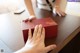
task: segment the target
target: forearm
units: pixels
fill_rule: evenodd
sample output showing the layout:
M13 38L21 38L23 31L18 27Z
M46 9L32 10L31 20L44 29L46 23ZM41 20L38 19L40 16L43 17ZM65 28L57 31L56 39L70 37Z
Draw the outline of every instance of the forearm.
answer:
M32 4L31 0L25 0L25 4L28 10L30 15L34 15L35 17L35 15Z
M57 7L60 6L61 0L55 0L55 5L53 5Z
M27 49L23 47L23 48L13 53L32 53L32 51L28 50Z
M39 53L34 49L30 49L29 51L29 48L23 48L13 53Z

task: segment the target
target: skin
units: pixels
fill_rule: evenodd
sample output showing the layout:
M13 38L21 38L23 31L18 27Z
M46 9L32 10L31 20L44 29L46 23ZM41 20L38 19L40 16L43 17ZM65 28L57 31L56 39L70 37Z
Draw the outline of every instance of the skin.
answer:
M65 16L67 14L60 9L60 4L61 2L60 1L62 0L55 0L54 9L55 9L55 13L59 15L60 16ZM33 11L32 1L30 0L24 0L25 2L25 4L28 10L30 15L33 16L31 15L35 16L34 9ZM38 0L36 0L36 1L37 1ZM36 2L35 3L36 5Z
M55 6L54 4L55 13L59 15L60 16L65 16L67 14L61 10L60 7L61 0L55 0Z
M45 29L41 26L43 25L36 25L33 35L32 37L31 29L29 29L29 31L28 36L29 34L28 39L24 47L21 49L15 52L16 53L46 53L54 49L55 47L56 49L56 45L55 44L47 46L46 48L45 46L45 42L44 44L45 38Z
M25 4L28 10L30 15L33 16L31 15L35 16L34 9L33 11L32 1L30 0L24 0L25 2Z

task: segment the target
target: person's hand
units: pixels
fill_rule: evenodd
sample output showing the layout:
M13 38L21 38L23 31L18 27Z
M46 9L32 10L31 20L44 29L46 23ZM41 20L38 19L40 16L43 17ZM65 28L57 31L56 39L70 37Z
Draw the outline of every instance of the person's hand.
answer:
M19 53L46 53L55 48L56 48L56 45L55 44L47 46L46 48L44 43L45 39L45 29L41 26L43 25L37 25L35 28L33 35L32 37L31 29L29 29L29 33L28 36L29 34L28 39L25 46L20 50L21 52Z
M36 19L36 17L32 15L30 17L22 21L24 22L28 22L29 21L30 22L35 19Z
M58 15L61 16L65 16L67 14L61 10L60 7L54 7L53 9L53 13Z

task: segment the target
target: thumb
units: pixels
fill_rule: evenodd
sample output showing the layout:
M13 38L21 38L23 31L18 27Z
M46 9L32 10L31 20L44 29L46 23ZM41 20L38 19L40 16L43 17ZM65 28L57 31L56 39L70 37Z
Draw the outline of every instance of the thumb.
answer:
M48 46L45 48L46 52L48 52L57 47L55 46L57 45L52 45Z

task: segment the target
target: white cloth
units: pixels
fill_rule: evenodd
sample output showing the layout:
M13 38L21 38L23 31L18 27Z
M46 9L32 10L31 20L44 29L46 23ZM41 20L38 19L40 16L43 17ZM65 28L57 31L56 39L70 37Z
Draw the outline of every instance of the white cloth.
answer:
M37 2L38 8L48 10L50 11L51 10L49 6L46 1L47 0L37 0ZM55 4L51 1L53 0L49 0L49 1L51 4L53 6ZM40 4L47 4L45 6ZM52 7L52 8L53 8L53 7Z

